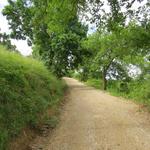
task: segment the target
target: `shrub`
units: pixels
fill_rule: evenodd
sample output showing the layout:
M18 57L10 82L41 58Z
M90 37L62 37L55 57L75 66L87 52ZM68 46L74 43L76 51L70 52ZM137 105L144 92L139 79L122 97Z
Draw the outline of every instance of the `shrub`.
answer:
M122 92L127 94L128 92L129 94L128 84L129 83L125 82L121 81L123 82L118 82L118 92Z
M150 77L149 77L145 79L140 81L138 80L132 80L129 82L120 81L114 80L108 80L108 91L112 94L116 96L120 96L131 99L140 103L144 104L149 107L150 107ZM88 79L87 84L94 87L98 89L102 89L102 80L98 79Z
M98 79L88 79L86 83L87 85L92 86L98 89L103 89L103 84L102 80Z

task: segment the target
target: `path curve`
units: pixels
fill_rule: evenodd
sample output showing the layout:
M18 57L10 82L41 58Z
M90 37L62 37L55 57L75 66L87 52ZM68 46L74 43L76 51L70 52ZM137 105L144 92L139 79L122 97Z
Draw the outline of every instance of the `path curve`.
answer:
M68 100L63 110L60 123L49 139L49 143L47 146L46 150L150 150L150 117L148 113L139 111L139 106L131 102L120 99L103 92L90 87L84 85L78 81L74 79L69 78L65 78L66 81L69 87Z

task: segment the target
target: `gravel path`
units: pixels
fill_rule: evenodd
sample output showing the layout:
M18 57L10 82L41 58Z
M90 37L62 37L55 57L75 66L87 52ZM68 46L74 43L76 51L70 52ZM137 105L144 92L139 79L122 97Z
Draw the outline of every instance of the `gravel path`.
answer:
M65 78L66 81L69 87L69 91L67 96L68 100L63 110L60 123L48 140L49 142L44 150L150 150L150 116L148 113L139 111L139 106L133 103L128 101L124 101L123 99L117 98L108 94L90 87L84 85L78 81L70 78Z

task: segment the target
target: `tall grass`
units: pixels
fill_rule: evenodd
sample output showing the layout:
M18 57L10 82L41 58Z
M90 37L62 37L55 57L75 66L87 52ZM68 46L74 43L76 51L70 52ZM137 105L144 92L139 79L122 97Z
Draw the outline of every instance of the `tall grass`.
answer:
M94 87L97 89L101 89L102 91L103 87L102 85L103 85L101 80L97 79L88 79L86 82L87 85Z
M63 94L63 86L62 82L58 81L46 68L42 63L37 61L30 58L25 58L17 54L10 52L6 51L4 47L0 46L0 150L6 150L8 141L13 137L17 135L20 131L22 129L27 126L34 126L38 123L39 119L39 114L44 112L49 107L51 107L57 103Z
M128 83L126 83L122 86L119 86L123 83L120 81L108 81L108 89L107 89L112 95L117 96L121 96L134 101L138 102L142 104L144 104L150 108L150 78L146 78L148 79L142 80L144 81L134 80ZM86 83L87 85L92 86L98 89L102 89L102 81L99 79L88 79Z

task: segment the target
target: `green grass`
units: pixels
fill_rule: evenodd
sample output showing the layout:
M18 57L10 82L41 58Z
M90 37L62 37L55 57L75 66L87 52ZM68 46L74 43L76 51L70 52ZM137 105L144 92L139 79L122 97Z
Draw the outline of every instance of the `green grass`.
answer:
M56 79L46 68L42 63L30 58L25 58L17 54L10 52L6 51L4 47L0 46L0 150L6 150L8 142L14 137L18 135L23 128L27 126L36 126L39 121L39 115L45 112L49 108L55 106L59 102L60 98L63 94L64 83Z
M121 88L120 85L121 82L117 81L108 81L108 87L107 91L113 95L116 96L120 96L137 102L143 104L149 108L150 108L150 79L148 79L144 81L132 81L124 85L126 86ZM97 89L101 89L102 91L102 81L99 79L88 79L86 83L88 85L96 88Z
M102 81L97 79L88 79L86 83L88 85L96 88L97 89L102 89Z

